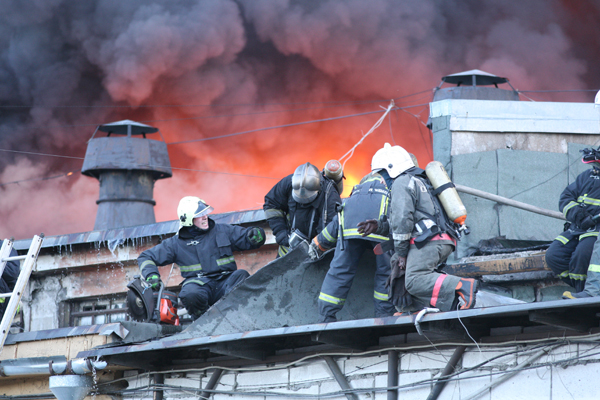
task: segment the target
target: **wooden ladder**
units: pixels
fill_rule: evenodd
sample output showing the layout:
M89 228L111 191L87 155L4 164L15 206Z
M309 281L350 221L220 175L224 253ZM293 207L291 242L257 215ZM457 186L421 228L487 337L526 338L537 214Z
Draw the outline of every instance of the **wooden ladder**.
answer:
M40 236L34 236L31 242L27 255L19 256L10 256L14 239L5 239L0 250L0 275L1 277L7 263L10 261L24 260L21 266L19 275L13 291L6 293L0 293L0 298L5 299L10 296L10 300L6 308L2 319L0 323L0 353L1 353L6 339L10 330L11 324L17 310L24 290L29 280L32 271L35 266L43 241L44 235L40 233Z

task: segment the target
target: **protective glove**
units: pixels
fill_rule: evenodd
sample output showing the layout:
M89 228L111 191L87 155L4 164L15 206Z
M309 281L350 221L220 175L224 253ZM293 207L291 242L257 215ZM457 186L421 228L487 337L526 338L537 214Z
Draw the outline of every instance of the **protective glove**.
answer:
M399 256L398 253L394 253L390 260L391 271L390 275L386 281L385 286L388 290L389 301L395 306L401 309L406 309L412 304L412 300L411 296L406 289L405 284L406 257Z
M316 236L310 244L308 250L308 254L310 258L312 261L316 261L320 259L323 255L324 253L318 245Z
M405 274L406 262L407 258L399 256L398 253L394 253L390 260L391 271L390 275L386 281L385 286L387 289L391 286L394 280L399 278Z
M162 283L162 282L159 275L157 274L150 274L146 279L146 281L154 291L157 291L160 287Z
M370 219L365 221L357 223L357 230L363 237L372 234L376 232L378 228L378 221L373 219Z
M283 230L276 233L275 234L277 243L282 246L289 247L289 238L286 230Z
M590 227L594 225L593 221L591 220L592 214L588 213L585 207L577 206L575 210L574 221L575 225L581 229L587 230Z
M251 244L256 247L262 246L264 244L266 237L264 230L262 228L254 227L247 231L247 237Z
M593 221L592 216L588 215L582 221L578 223L578 226L583 230L587 230L595 226L597 224Z

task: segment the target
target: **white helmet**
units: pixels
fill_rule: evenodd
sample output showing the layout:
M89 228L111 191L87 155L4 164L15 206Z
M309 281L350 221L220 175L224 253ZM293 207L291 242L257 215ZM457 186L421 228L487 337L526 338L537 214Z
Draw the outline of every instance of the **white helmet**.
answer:
M371 166L371 171L377 171L383 169L387 170L388 173L391 178L395 178L405 171L415 166L415 165L411 158L409 153L403 148L399 146L392 146L388 143L385 143L384 147L376 152L372 159Z
M292 196L295 201L302 204L307 204L315 200L320 191L321 177L321 173L317 167L307 162L296 169L292 177Z
M184 227L193 225L193 219L206 215L207 215L213 211L213 208L205 203L202 199L194 196L186 196L181 199L178 206L177 211L181 226Z

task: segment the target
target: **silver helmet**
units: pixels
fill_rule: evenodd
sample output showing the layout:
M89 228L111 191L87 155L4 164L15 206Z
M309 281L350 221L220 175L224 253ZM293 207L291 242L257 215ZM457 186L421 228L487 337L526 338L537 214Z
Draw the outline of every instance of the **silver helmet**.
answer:
M299 203L306 204L315 200L319 193L321 180L321 174L318 168L308 162L299 166L295 171L292 177L292 196L295 201Z

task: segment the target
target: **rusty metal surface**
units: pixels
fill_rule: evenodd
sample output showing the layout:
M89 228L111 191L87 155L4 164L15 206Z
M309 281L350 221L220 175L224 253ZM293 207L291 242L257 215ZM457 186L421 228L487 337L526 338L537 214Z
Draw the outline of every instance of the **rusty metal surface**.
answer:
M52 247L71 246L79 244L94 244L99 248L101 243L105 243L110 247L119 245L131 240L135 243L136 239L146 238L156 236L171 236L177 232L179 228L179 220L174 220L145 225L136 226L106 230L102 230L45 237L42 247L47 249ZM264 211L261 209L238 212L233 212L211 215L212 219L219 223L238 224L252 224L265 221ZM15 240L14 247L18 250L24 250L28 249L32 239Z

